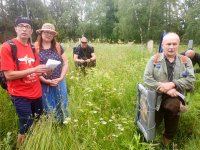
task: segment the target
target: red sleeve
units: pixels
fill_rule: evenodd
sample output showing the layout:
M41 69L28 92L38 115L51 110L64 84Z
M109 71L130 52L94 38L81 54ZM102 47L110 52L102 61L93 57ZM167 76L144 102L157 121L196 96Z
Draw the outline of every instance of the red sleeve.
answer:
M1 69L4 70L15 70L16 67L11 54L11 48L9 44L5 42L6 43L3 43L1 50Z

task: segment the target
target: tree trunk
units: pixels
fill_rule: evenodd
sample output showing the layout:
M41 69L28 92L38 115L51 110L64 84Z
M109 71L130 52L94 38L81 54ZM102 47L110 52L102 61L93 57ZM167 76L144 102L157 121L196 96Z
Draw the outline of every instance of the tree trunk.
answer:
M143 43L143 37L142 30L143 32L141 25L140 27L139 19L138 15L136 10L135 9L135 14L137 23L139 28L140 34L141 43Z

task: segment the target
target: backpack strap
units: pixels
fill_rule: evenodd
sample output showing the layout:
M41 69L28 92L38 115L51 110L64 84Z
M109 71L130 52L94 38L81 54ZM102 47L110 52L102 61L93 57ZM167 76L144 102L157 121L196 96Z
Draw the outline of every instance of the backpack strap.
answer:
M19 70L19 60L17 58L17 49L16 45L12 40L8 40L7 42L10 46L11 48L11 52L13 60L14 61L15 61L17 66L17 70Z
M36 55L36 49L34 45L30 43L30 44L32 51L32 52L34 55L35 62L36 62L36 58L37 60ZM38 52L37 51L37 53L38 53Z
M10 45L11 49L11 52L13 60L14 61L15 61L17 66L17 70L19 70L19 61L17 57L17 47L15 43L11 40L9 40L6 42ZM35 60L36 60L35 49L34 45L30 44L31 46L32 51L34 55Z
M61 47L59 43L57 41L56 43L56 49L58 53L60 56L61 58Z
M181 62L186 65L188 61L187 57L183 55L180 55Z
M158 64L158 61L160 57L160 53L157 53L154 58L153 63L154 65ZM186 56L182 55L180 55L181 62L184 64L187 64L188 60Z
M154 58L153 63L154 65L158 64L158 61L160 57L160 53L156 53Z

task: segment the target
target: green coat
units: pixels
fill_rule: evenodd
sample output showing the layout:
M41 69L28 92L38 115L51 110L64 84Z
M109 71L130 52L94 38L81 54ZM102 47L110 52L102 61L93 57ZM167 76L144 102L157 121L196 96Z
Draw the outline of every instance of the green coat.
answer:
M176 57L174 71L173 77L173 81L176 86L176 90L183 94L185 93L185 90L190 90L194 88L195 77L194 74L194 69L191 61L188 57L187 59L187 63L186 64L182 63L181 58L179 54L177 54ZM158 86L159 82L169 82L168 80L168 76L166 63L163 52L162 52L158 58L158 61L155 66L154 64L154 59L156 55L152 56L148 62L144 73L144 82L146 87L151 90L156 90ZM156 105L156 109L159 110L161 102L162 101L161 96L157 99ZM187 71L187 76L185 77L184 75Z

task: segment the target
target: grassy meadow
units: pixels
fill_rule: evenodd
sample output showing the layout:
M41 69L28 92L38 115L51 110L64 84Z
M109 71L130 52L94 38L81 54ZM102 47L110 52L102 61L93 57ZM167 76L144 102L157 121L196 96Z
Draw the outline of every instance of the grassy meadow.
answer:
M135 109L137 93L136 84L143 81L143 74L145 66L151 54L147 51L146 46L133 44L93 44L97 57L97 65L95 69L89 70L86 76L85 76L75 69L72 59L72 48L76 45L72 44L63 44L64 48L66 49L69 62L69 71L66 78L69 98L69 110L71 121L66 125L60 125L51 117L42 116L40 120L32 126L23 145L18 149L25 150L111 150L147 150L160 149L155 144L160 142L160 136L162 132L162 127L157 132L157 136L155 141L146 143L143 136L138 130L134 122L135 114ZM189 150L199 149L200 145L200 93L198 92L200 87L200 75L196 74L196 78L197 80L195 84L196 88L193 92L187 94L187 99L189 111L181 115L179 128L173 142L178 145L178 149ZM0 149L5 150L15 149L18 126L18 120L11 102L5 90L0 89Z

